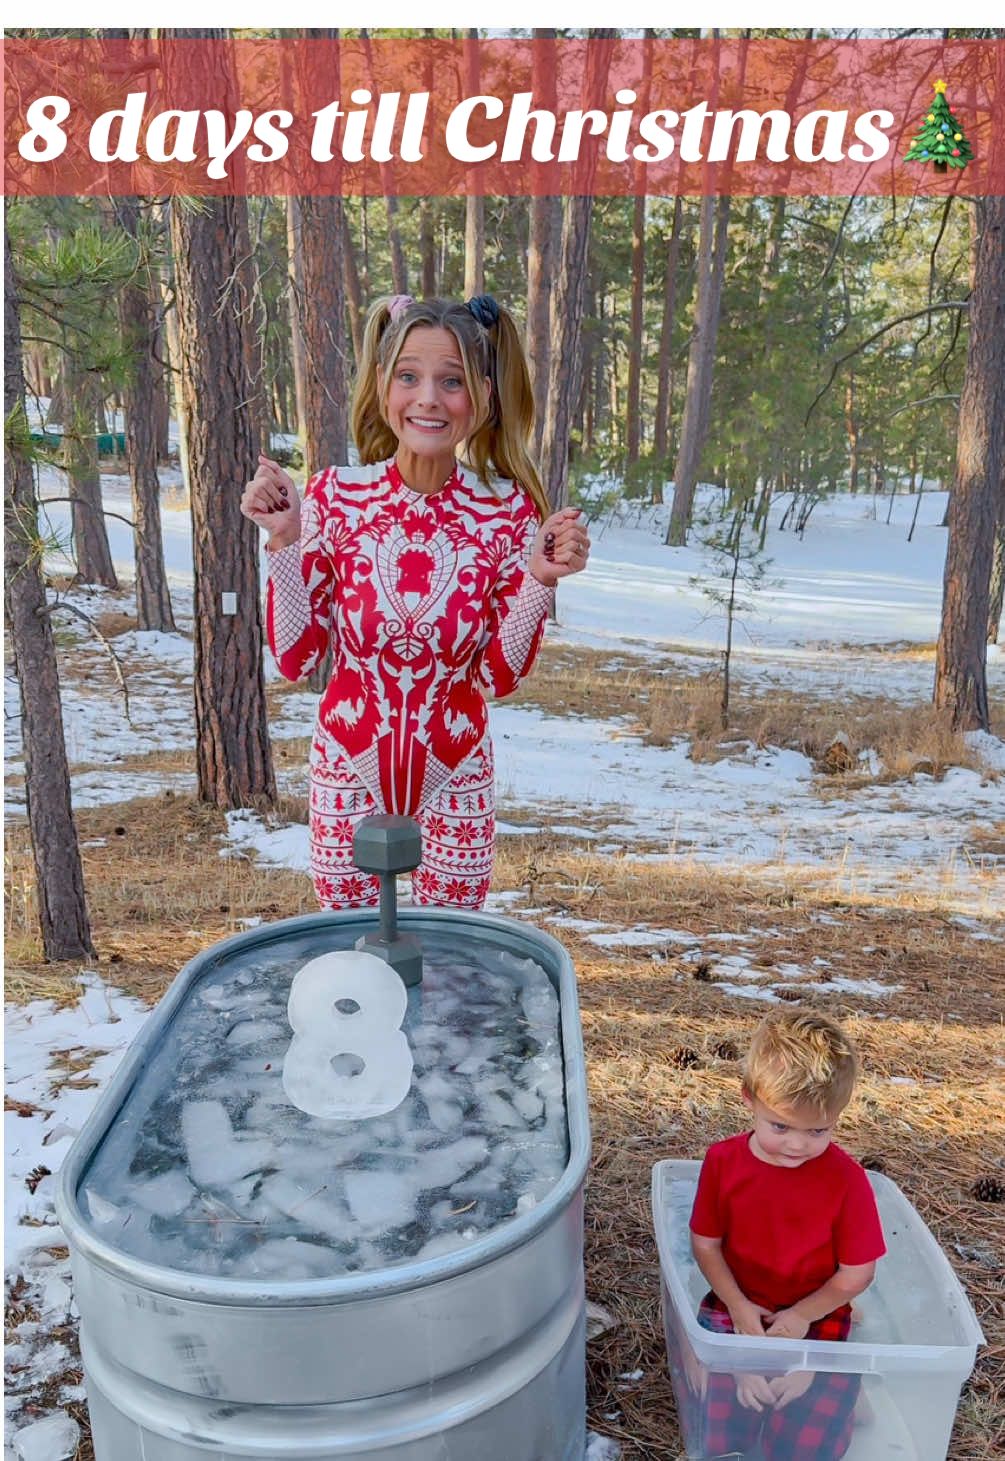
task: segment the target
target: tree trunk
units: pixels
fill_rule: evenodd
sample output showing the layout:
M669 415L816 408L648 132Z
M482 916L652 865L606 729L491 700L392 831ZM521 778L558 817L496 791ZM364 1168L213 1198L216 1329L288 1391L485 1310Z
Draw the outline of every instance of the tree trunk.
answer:
M641 434L641 376L644 330L645 262L645 229L646 197L640 194L634 198L631 251L632 259L632 274L629 363L626 408L626 463L630 466L638 460L640 454Z
M241 320L240 332L246 355L250 393L248 404L256 453L260 451L267 455L271 452L270 410L266 386L265 355L266 321L258 268L251 239L248 203L245 198L245 206L239 210L235 222L238 233L238 266L235 278L227 288L234 290L234 298Z
M153 432L157 463L166 463L170 456L170 419L169 370L166 338L162 316L163 309L159 284L152 272L148 270L147 285L147 306L151 323L151 356Z
M178 326L178 315L173 274L170 268L166 266L161 274L160 285L163 304L164 337L168 364L171 396L178 432L178 453L186 502L190 502L191 494L188 441L188 428L185 413L185 403L181 388L181 354ZM162 217L170 239L171 225L171 213L175 210L171 203L162 204Z
M675 315L676 292L680 252L682 207L681 200L678 195L674 200L671 229L668 243L658 366L657 397L654 424L653 450L656 458L666 458L670 450L669 422L673 383L672 333Z
M986 197L977 201L980 228L973 290L971 295L967 362L959 409L956 472L948 510L948 536L941 629L938 643L934 700L937 707L951 711L953 724L964 729L990 728L986 673L986 646L989 620L991 571L1005 468L1005 197Z
M561 233L562 201L556 194L529 199L527 310L526 345L535 403L534 452L540 458L547 404L551 339L551 286ZM534 96L540 109L553 112L557 109L557 70L555 62L555 27L537 29L534 33L532 83Z
M849 491L853 494L858 493L859 479L859 429L855 410L854 375L850 374L847 382L845 396L845 426L848 443L849 459Z
M568 464L572 417L579 401L582 319L592 207L592 186L596 160L591 151L576 183L580 191L563 199L563 228L555 279L552 314L553 323L546 416L541 449L542 479L553 511L568 503ZM613 32L605 28L588 33L591 40L583 89L584 107L598 109L605 93L613 48Z
M68 354L64 370L68 402L64 441L64 459L71 505L73 546L76 563L76 577L80 582L118 588L118 583L111 556L104 519L95 428L98 382L93 373L81 369L76 361Z
M298 437L303 441L306 427L306 369L304 344L300 324L301 302L303 298L303 272L301 242L301 221L299 199L292 195L287 198L287 262L289 310L291 337L291 349L296 407L296 429Z
M234 308L232 290L240 271L242 242L247 240L246 203L242 196L203 198L198 211L173 207L171 221L176 283L182 395L188 424L193 528L196 750L199 798L225 809L276 798L264 689L258 530L238 511L242 489L255 471L257 443L249 403L252 390L240 311ZM196 78L201 93L226 97L230 78L226 74Z
M465 211L465 245L464 298L468 299L485 292L484 254L485 246L485 202L479 188L480 175L477 168L469 170ZM466 96L474 96L480 93L478 43L478 30L474 28L468 30L463 44Z
M363 324L363 306L361 285L348 213L343 205L343 222L342 245L344 284L354 357L357 366L362 354Z
M631 290L629 362L626 407L626 463L630 466L638 460L641 447L641 386L644 345L645 259L645 225L646 221L645 168L640 163L636 170L636 195L634 199L631 248ZM649 113L653 57L653 32L647 29L643 45L643 73L639 99L640 113Z
M5 349L4 415L9 427L5 464L5 609L20 700L27 811L43 949L46 960L85 959L93 954L78 841L72 809L54 640L46 603L38 543L37 504L32 466L27 454L28 432L25 404L19 308L8 237L5 226Z
M680 546L685 543L691 515L701 455L707 433L713 380L715 352L728 241L729 196L702 198L698 266L698 294L694 333L689 355L688 374L680 440L674 475L674 495L666 541L667 545Z
M422 298L429 299L436 296L436 272L435 223L431 198L423 197L420 201L420 284Z
M535 400L534 450L539 456L546 412L551 331L550 313L553 249L553 223L556 199L549 197L533 197L529 201L528 267L526 330L527 354Z
M130 364L124 389L126 451L131 482L137 619L139 630L175 631L163 551L159 482L157 474L157 379L153 352L156 322L151 307L150 281L145 266L134 280L120 289L118 300L119 319L124 349L130 353ZM116 224L131 238L137 238L140 206L134 197L115 198L113 205Z
M999 640L1003 607L1005 600L1005 492L999 506L999 516L995 531L989 591L989 608L987 634L987 643L996 644Z

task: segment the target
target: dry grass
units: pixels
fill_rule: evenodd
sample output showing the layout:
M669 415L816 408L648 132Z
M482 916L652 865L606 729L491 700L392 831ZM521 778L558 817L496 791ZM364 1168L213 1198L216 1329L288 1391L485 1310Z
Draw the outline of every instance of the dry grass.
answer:
M760 748L769 744L801 750L827 772L826 751L839 734L846 738L852 764L841 783L899 780L921 770L940 777L950 765L983 769L981 762L944 715L925 702L907 707L883 696L847 694L840 698L774 690L759 694L741 680L732 687L728 729L721 726L721 679L717 667L699 675L676 669L668 651L665 669L648 660L636 661L603 652L545 645L538 667L510 703L532 704L550 714L629 719L642 738L651 744L666 745L681 737L689 737L693 760L718 760L749 740ZM883 768L878 777L859 765L858 754L871 748L878 754ZM992 702L992 728L1005 729L1005 707ZM710 668L718 657L708 656Z

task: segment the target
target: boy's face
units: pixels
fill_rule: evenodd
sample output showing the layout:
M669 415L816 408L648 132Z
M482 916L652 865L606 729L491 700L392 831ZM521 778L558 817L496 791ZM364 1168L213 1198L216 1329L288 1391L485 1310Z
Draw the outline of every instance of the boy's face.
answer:
M825 1116L810 1107L787 1106L769 1107L759 1098L744 1090L743 1099L752 1112L753 1132L749 1143L755 1155L769 1164L789 1168L796 1168L822 1154L830 1143L833 1130L841 1111L836 1111Z

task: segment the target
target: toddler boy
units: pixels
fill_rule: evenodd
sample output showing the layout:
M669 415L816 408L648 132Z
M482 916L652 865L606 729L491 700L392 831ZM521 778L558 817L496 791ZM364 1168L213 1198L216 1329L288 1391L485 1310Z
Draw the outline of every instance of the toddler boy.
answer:
M851 1325L851 1301L869 1286L885 1246L873 1192L864 1168L831 1140L834 1126L851 1097L859 1062L853 1045L837 1023L815 1013L781 1010L767 1017L755 1032L744 1068L742 1097L751 1112L752 1129L712 1145L705 1156L690 1222L694 1257L711 1290L700 1305L699 1323L713 1331L785 1339L846 1340ZM760 1444L768 1461L839 1461L850 1444L859 1377L852 1374L800 1371L772 1378L763 1374L708 1374L705 1390L704 1455L743 1454Z

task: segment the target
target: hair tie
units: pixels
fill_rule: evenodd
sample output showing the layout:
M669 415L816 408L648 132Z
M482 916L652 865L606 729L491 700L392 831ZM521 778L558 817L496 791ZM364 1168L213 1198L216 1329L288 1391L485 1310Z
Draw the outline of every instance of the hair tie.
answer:
M388 304L389 317L392 322L396 321L398 317L415 303L414 299L411 295L405 294L398 294L391 297Z
M486 329L490 329L497 324L500 316L500 309L492 295L484 294L472 297L467 303L468 309L479 323Z

